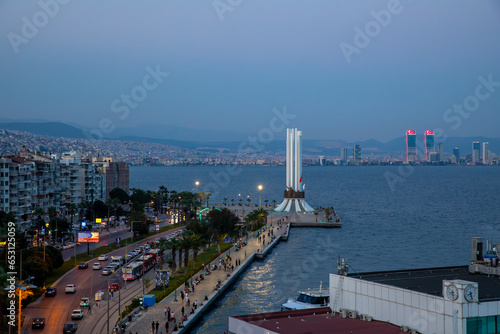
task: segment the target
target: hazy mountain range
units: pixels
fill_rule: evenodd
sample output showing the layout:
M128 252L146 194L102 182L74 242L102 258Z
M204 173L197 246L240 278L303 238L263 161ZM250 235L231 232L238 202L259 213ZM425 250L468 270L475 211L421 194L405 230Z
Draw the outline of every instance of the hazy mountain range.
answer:
M237 149L241 142L245 140L250 134L227 131L199 130L173 126L157 125L140 125L130 128L118 128L103 137L107 139L155 143L192 149L201 148L218 148ZM352 145L357 144L361 145L363 155L376 154L396 154L405 152L405 138L403 136L384 143L374 139L357 142L347 142L341 139L321 140L307 139L303 140L303 154L340 155L340 148L344 147L348 148L348 154L352 154ZM23 120L23 121L0 118L0 129L6 129L30 132L35 134L56 137L79 138L95 138L88 134L93 129L74 124L67 124L59 122L50 122L39 119ZM462 156L472 152L472 141L489 142L489 151L500 154L500 138L472 137L449 137L443 140L443 152L450 154L455 147L459 147ZM282 137L269 143L261 143L265 151L285 151L285 132ZM423 135L420 135L418 143L418 151L423 152ZM441 141L436 137L436 142Z

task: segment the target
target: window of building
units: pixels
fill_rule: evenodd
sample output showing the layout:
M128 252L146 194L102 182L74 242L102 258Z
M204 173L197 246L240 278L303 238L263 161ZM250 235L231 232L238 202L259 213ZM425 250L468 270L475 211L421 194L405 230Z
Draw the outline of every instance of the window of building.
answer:
M495 316L482 317L472 318L467 318L467 334L494 334L500 332L500 315Z

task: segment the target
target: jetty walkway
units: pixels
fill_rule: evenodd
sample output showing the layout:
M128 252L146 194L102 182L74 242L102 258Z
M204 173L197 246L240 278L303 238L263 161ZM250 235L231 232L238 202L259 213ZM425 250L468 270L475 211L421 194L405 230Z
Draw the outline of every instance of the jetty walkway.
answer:
M252 263L255 258L262 258L283 238L288 238L289 224L275 222L271 224L267 224L264 228L248 237L247 245L236 251L232 248L225 252L210 264L210 268L214 265L219 265L221 259L227 259L235 269L229 268L225 271L223 266L216 270L212 270L210 275L205 275L203 271L196 273L194 277L204 274L204 280L197 285L195 291L188 293L189 302L181 298L180 292L184 289L184 285L162 300L158 302L147 311L143 312L139 318L128 326L125 333L153 333L152 323L159 322L158 334L171 333L176 325L181 326L176 333L186 333L194 324L225 291L240 274ZM165 312L167 306L173 312L176 322L172 320L168 323ZM182 323L182 307L187 320ZM196 309L192 306L194 301L198 301ZM219 288L215 288L219 281L221 282ZM117 318L111 322L116 323Z

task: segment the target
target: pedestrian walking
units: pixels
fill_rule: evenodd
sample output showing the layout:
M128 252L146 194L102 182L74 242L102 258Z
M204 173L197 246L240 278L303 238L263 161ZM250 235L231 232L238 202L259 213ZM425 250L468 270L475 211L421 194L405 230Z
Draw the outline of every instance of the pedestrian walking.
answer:
M158 334L159 323L160 322L156 321L156 326L155 324L156 329L156 333Z
M185 310L184 306L183 305L181 310L182 316L184 316Z
M155 330L155 323L153 320L152 325L152 331L154 334Z
M165 327L166 333L169 333L169 324L168 320L165 324Z
M167 316L167 308L166 306L164 310L165 316L166 318Z

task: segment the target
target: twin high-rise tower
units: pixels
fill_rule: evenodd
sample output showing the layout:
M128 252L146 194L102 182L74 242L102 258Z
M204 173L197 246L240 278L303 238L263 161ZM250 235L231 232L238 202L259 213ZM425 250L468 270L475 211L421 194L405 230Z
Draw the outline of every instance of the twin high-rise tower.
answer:
M416 134L415 130L406 130L406 161L408 162L417 160L417 151ZM431 130L426 130L424 134L424 160L429 162L431 153L435 152L434 132Z

